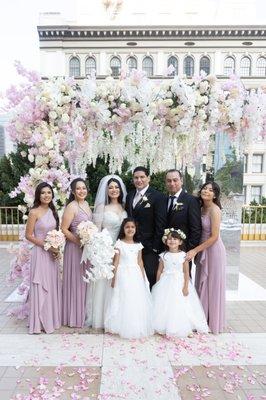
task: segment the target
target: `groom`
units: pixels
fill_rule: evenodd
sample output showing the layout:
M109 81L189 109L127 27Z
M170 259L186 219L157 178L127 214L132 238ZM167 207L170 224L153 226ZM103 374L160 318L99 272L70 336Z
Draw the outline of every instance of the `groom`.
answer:
M147 168L138 165L133 172L133 182L136 189L128 193L126 201L126 209L128 216L134 218L138 225L138 229L140 236L140 241L144 247L142 253L145 271L150 284L150 289L156 282L156 275L158 267L159 258L158 255L162 249L162 238L166 223L167 214L165 206L166 199L165 195L149 186L150 178Z

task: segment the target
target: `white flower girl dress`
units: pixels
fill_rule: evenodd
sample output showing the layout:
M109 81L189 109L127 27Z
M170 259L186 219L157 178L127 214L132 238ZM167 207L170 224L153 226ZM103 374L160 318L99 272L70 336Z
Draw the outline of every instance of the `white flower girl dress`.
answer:
M123 338L132 339L146 337L153 334L152 321L152 304L148 281L146 277L144 278L138 263L138 253L144 247L139 243L134 243L130 244L119 240L115 243L115 248L119 249L120 255L119 264L117 269L115 283L105 316L105 331L118 334Z
M170 336L184 337L196 330L203 333L208 333L208 327L204 312L196 291L190 281L188 287L188 296L183 296L182 289L184 284L183 263L186 254L182 251L177 253L166 252L159 254L164 264L164 268L159 281L154 285L152 290L153 306L153 327L156 332Z

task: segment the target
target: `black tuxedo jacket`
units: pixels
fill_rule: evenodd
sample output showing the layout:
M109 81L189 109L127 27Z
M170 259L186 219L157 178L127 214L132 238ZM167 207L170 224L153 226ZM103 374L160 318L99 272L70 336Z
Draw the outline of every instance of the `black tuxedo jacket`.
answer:
M186 234L186 238L185 245L187 251L195 247L200 243L201 233L202 228L201 225L201 212L199 200L195 197L189 194L182 190L177 200L178 203L182 203L182 205L179 205L177 210L172 210L169 215L167 212L167 224L168 228L180 229ZM167 201L167 208L168 206L168 199Z
M145 249L160 251L163 249L162 238L167 222L167 210L165 206L166 196L160 192L150 187L149 186L144 195L148 200L144 202L143 197L136 205L133 209L133 201L136 191L136 189L128 193L125 207L129 217L134 218L137 222L140 236L140 240Z

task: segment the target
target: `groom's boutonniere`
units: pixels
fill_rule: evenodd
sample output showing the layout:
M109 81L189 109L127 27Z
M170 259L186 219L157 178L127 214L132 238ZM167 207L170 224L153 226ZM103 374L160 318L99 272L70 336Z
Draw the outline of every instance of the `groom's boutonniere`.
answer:
M173 208L174 211L179 211L183 210L184 206L182 202L176 202Z
M143 197L142 195L141 203L139 204L146 203L144 207L144 208L148 208L151 207L150 203L148 203L148 197L144 195Z

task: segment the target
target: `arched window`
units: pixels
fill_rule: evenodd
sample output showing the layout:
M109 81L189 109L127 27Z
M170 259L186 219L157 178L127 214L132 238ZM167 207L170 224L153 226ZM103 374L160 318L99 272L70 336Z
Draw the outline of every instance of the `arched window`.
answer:
M202 58L201 56L200 63L200 71L204 71L208 76L210 73L210 60L207 56L203 56Z
M167 66L170 67L168 66L172 65L174 69L169 75L169 76L173 76L178 75L178 59L174 56L172 56L168 58L168 61Z
M79 77L80 75L80 60L76 57L72 57L69 62L69 75L73 77Z
M264 76L265 78L266 74L266 58L264 57L259 57L257 61L257 75L260 76Z
M90 75L96 74L96 62L94 58L93 57L89 57L86 59L85 66L85 73L86 77L87 75L92 76Z
M186 56L184 60L184 74L188 77L192 77L194 74L194 59L190 56Z
M224 75L229 76L235 72L235 61L233 57L230 56L226 58L224 62Z
M244 76L243 77L247 76L251 76L251 61L249 57L246 56L242 58L240 65L240 76Z
M137 62L136 58L131 56L132 57L129 57L127 61L127 66L130 73L133 69L137 69Z
M112 71L112 76L116 76L115 77L120 75L121 66L121 62L119 58L115 56L114 58L113 56L110 62L110 67Z
M142 69L145 73L146 71L147 76L149 77L153 75L153 61L151 57L147 56L143 59L142 64Z

